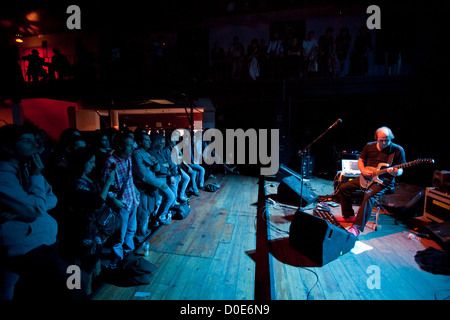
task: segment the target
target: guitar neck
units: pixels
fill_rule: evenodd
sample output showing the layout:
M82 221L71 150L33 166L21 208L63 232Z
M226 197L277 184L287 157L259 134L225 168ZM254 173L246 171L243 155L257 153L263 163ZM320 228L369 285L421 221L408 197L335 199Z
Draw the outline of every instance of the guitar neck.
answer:
M377 170L377 175L380 175L388 172L386 171L391 168L397 168L397 169L409 167L417 164L419 162L415 161L410 161L412 162L409 162L393 166L388 168Z

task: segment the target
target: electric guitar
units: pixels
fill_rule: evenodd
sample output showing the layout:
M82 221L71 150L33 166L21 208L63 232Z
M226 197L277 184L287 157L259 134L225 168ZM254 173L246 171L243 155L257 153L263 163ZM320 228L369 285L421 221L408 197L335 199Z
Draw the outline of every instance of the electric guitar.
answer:
M399 168L397 169L409 167L417 164L424 163L434 163L434 159L418 159L413 161L389 167L389 164L385 163L381 163L376 167L366 167L366 169L372 173L373 176L367 177L361 174L359 179L360 185L363 189L367 189L372 183L378 183L383 185L384 183L382 175L387 173L389 168Z

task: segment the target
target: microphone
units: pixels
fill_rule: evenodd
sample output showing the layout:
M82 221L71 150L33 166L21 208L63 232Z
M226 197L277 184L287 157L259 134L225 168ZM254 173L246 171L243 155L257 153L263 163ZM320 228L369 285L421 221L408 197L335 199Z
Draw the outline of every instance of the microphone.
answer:
M327 129L329 130L340 123L342 123L342 119L338 118L340 119L338 119Z

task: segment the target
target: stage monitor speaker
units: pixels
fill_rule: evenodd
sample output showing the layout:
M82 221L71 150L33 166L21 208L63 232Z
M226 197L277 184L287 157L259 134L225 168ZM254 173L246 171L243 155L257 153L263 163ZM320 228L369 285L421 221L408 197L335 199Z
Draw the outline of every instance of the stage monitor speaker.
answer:
M385 193L378 202L381 205L388 211L394 214L398 214L405 217L409 216L410 217L417 216L422 214L423 210L425 191L423 187L405 183L397 183L393 191Z
M443 171L445 170L440 171L436 170L433 175L432 184L437 190L445 193L449 193L450 191L450 171Z
M351 250L354 246L357 238L345 230L330 223L323 219L298 210L295 214L289 230L289 238L290 246L320 266L322 266L336 259Z
M430 236L436 240L441 246L447 250L449 250L450 248L450 221L446 221L441 223L436 224L432 224L426 227Z
M318 199L318 195L313 192L305 185L303 185L303 190L301 190L301 180L296 177L292 176L286 176L281 182L277 190L278 198L280 201L284 201L291 204L298 205L303 207L309 204L314 202ZM302 194L302 200L300 204L300 194Z

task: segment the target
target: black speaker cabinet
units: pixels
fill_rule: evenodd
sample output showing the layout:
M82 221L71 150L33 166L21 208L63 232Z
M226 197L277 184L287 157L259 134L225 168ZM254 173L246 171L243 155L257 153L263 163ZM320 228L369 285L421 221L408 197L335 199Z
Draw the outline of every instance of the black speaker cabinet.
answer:
M318 199L318 195L313 192L304 184L303 187L303 191L301 191L301 180L293 176L288 176L282 180L277 190L278 198L281 201L296 205L299 205L303 207L309 204L314 202ZM300 205L300 194L302 194L302 200Z
M450 193L450 171L446 171L442 170L440 171L436 170L433 174L432 184L435 189L444 193Z
M345 230L329 223L323 219L301 211L297 211L294 216L293 220L290 227L290 233L289 238L290 246L320 266L322 266L336 259L351 250L354 246L357 238Z

